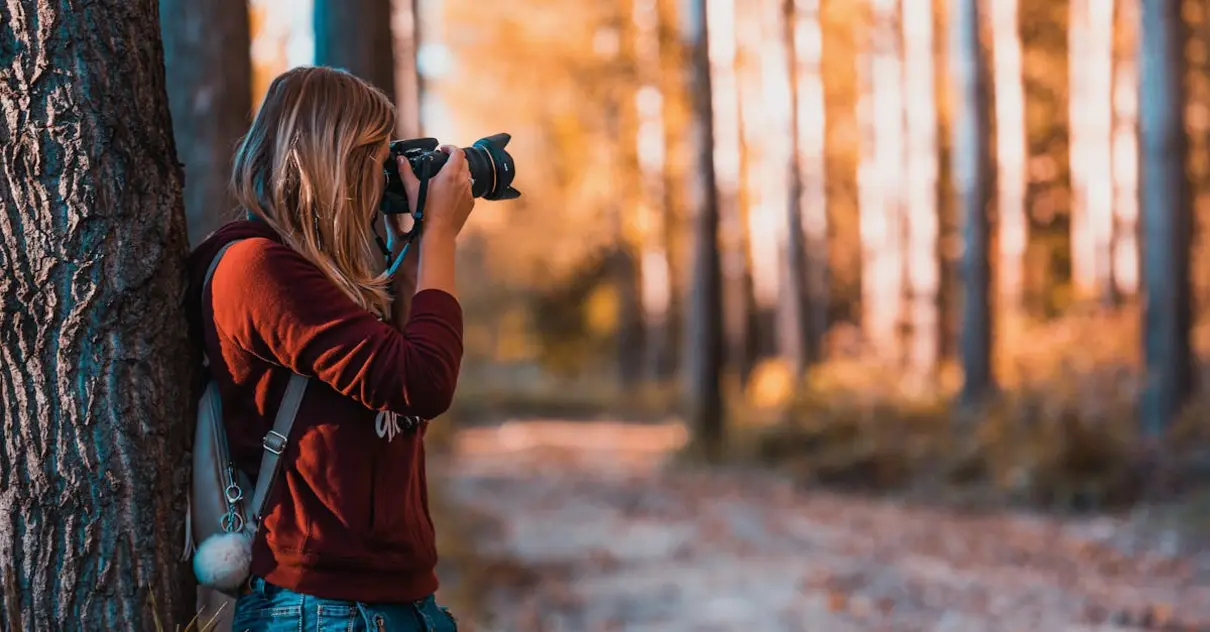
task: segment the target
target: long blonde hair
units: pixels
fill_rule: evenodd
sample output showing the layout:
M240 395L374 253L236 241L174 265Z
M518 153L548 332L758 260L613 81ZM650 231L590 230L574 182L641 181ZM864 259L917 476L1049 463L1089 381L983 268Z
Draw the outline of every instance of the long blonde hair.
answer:
M383 317L389 312L388 278L381 270L381 253L375 246L372 221L384 187L384 175L380 157L394 127L396 111L388 98L380 91L347 72L327 67L301 67L285 72L274 80L249 130L239 144L233 163L232 190L239 204L272 227L284 242L318 266L336 285L362 307Z

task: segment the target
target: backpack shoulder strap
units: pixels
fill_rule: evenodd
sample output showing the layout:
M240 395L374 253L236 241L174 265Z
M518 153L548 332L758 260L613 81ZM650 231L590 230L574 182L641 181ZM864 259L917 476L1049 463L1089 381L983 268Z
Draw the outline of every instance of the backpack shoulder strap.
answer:
M251 501L251 517L255 529L259 526L271 489L280 471L280 458L287 445L288 439L307 386L309 379L296 373L292 373L278 410L273 427L262 440L263 451L260 467Z
M262 440L263 452L259 471L251 500L250 513L254 528L258 527L272 486L280 471L280 457L286 447L291 430L306 389L309 378L291 372L290 380L281 402L272 428ZM230 247L242 240L234 240L224 245L215 256L208 269L204 281L203 289L208 285L221 258Z

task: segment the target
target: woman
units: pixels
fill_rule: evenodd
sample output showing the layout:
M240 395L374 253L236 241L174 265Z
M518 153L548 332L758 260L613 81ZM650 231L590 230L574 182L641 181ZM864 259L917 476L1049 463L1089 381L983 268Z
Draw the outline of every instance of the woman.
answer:
M429 184L422 240L394 278L387 277L373 227L385 183L384 168L396 113L385 95L344 71L315 67L291 70L276 79L235 157L232 183L235 196L250 219L226 224L190 255L195 321L219 387L232 457L237 467L255 474L266 435L292 372L312 377L281 461L282 468L253 546L250 581L235 606L234 630L398 630L455 631L453 618L434 602L436 553L428 507L423 442L426 423L451 405L462 354L462 313L454 291L455 241L474 205L466 160L458 148L442 147L451 157ZM405 161L399 168L414 205L418 183ZM205 271L222 247L237 240L224 254L204 292Z

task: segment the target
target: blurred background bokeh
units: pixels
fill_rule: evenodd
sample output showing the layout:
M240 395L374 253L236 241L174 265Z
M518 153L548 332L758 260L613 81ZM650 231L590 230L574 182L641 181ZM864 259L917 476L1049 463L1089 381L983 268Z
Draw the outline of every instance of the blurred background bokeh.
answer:
M599 610L613 592L568 577L620 576L615 566L675 558L677 547L593 558L592 573L544 558L561 545L584 560L600 552L582 541L595 513L540 513L591 501L616 509L658 495L689 512L737 494L765 507L782 506L780 487L736 482L757 471L811 507L778 511L863 516L973 544L988 526L941 527L940 523L995 510L1012 542L1018 511L1039 512L1065 528L1165 534L1200 552L1210 460L1210 404L1200 368L1210 350L1210 246L1210 3L1206 0L552 0L249 0L249 62L238 47L221 46L220 82L248 62L253 111L273 77L292 66L318 63L346 67L397 97L401 136L431 136L464 146L490 133L510 132L522 199L479 203L460 247L459 287L466 318L466 354L455 409L432 430L438 519L448 563L443 591L483 626L522 630L678 629L1013 629L1006 615L979 617L960 606L854 610L847 598L878 582L812 589L802 577L785 575L806 611L740 596L727 582L672 598L630 576L633 619ZM1063 607L1023 600L1053 614L1021 619L1048 631L1108 619L1210 617L1206 577L1188 569L1162 581L1123 558L1139 575L1118 576L1071 558L1071 567L1121 589L1073 593ZM183 84L171 97L189 187L224 174L220 160L190 162L189 121L234 111L236 135L248 121L242 101L200 100ZM802 556L802 572L817 565L803 543L738 555L718 571L690 565L686 578L714 572L746 578L745 560ZM195 242L229 215L221 193L186 197ZM1018 562L980 562L1019 570L1091 552L1024 545ZM692 606L732 597L779 618ZM162 5L170 78L174 70L171 4ZM883 515L901 503L959 513ZM998 593L990 571L954 581ZM947 607L973 617L939 628ZM670 601L683 609L653 614L642 605ZM244 0L193 1L237 10ZM969 551L942 555L948 562L980 558ZM734 544L742 527L711 536ZM552 528L527 540L516 530Z

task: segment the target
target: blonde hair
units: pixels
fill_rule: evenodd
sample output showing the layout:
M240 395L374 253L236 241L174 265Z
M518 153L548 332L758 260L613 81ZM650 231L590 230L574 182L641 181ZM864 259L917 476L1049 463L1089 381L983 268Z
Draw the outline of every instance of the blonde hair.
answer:
M388 277L381 271L381 252L375 245L372 223L385 183L380 156L395 125L395 110L389 99L380 91L345 71L323 67L301 67L285 72L274 80L247 134L241 139L233 162L232 187L237 203L272 227L288 245L318 266L338 287L363 308L385 317L389 311Z

